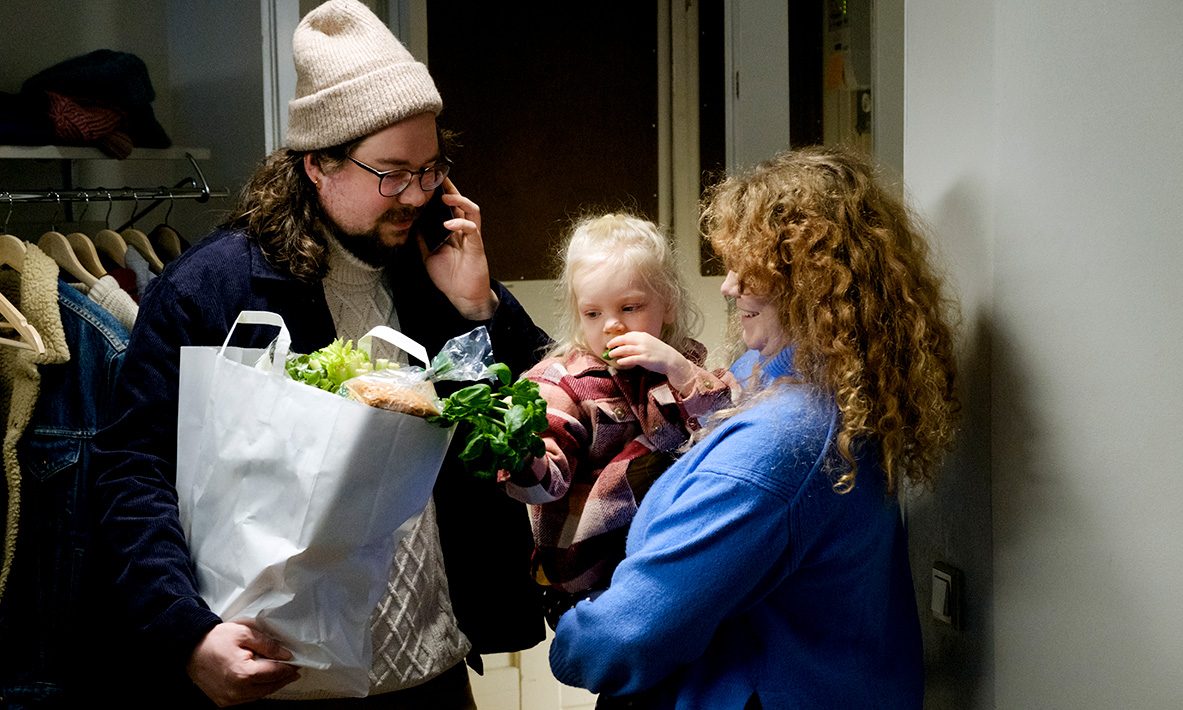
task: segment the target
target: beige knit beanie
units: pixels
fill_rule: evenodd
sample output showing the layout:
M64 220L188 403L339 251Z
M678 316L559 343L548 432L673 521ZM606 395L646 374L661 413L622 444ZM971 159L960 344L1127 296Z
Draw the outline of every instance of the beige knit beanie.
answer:
M438 115L442 108L442 100L426 67L417 61L381 21L360 0L328 0L307 14L299 24L293 36L293 53L297 75L296 98L289 103L289 123L286 143L289 148L300 151L315 150L342 144L370 134L408 117L425 112Z

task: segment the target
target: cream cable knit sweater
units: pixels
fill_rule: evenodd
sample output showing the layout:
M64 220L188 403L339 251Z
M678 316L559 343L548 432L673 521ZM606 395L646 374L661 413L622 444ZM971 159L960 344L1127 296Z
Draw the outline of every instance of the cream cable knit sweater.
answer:
M370 673L371 695L408 688L425 682L463 661L472 646L459 628L452 609L436 520L434 501L430 501L417 521L407 521L413 528L399 544L388 580L386 592L371 618L373 660ZM372 267L353 256L330 236L329 271L323 282L327 302L339 337L356 341L375 325L386 324L398 330L398 321L389 287L381 269ZM315 697L285 695L283 690L270 697Z
M338 336L344 339L352 339L354 343L374 326L384 324L398 330L398 322L389 288L385 281L383 270L369 265L352 255L336 240L329 236L329 271L323 282L326 299Z

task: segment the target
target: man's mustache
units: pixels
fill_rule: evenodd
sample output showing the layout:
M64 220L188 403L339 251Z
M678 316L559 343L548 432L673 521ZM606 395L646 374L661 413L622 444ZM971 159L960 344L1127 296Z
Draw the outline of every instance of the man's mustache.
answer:
M384 215L384 220L390 222L395 223L407 221L413 221L418 218L421 211L419 208L411 207L403 207L394 207L386 211Z

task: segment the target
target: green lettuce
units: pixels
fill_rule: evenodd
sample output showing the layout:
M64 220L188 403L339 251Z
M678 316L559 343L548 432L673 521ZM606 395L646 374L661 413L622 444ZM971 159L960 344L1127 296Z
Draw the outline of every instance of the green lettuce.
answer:
M371 372L388 368L389 360L379 359L372 363L367 353L353 347L353 341L337 338L331 344L312 353L301 355L290 355L285 365L288 375L293 379L336 394L346 380Z

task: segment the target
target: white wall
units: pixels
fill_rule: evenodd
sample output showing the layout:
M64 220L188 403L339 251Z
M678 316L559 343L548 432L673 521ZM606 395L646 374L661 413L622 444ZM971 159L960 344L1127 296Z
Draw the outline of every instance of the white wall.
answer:
M909 1L905 5L904 127L903 156L904 183L936 233L936 262L950 274L955 296L961 303L962 328L958 359L964 409L963 434L935 492L908 499L905 504L914 577L921 614L926 666L926 707L957 710L994 708L993 579L990 437L990 361L994 272L993 257L994 147L992 13L990 3ZM931 619L931 566L938 561L952 565L964 573L966 599L963 628L958 631Z
M160 80L171 94L174 116L170 129L175 143L210 148L211 158L202 168L212 187L229 189L229 197L203 206L193 205L190 209L196 224L193 240L201 238L208 229L222 220L235 203L239 191L266 153L263 83L262 22L259 3L240 0L203 0L199 4L188 0L168 0L168 31L170 57L169 74Z
M951 475L992 477L993 604L971 600L993 632L993 688L980 693L976 706L1007 708L1158 708L1183 706L1183 613L1177 601L1183 573L1183 380L1177 367L1183 347L1183 287L1178 276L1183 267L1183 140L1180 136L1183 7L1177 0L1131 3L998 0L952 3L942 0L912 0L907 4L905 178L918 204L934 223L964 300L969 352L977 355L969 389L989 401L969 401L972 417L961 446L981 453L985 466L962 460ZM981 516L981 511L947 508L931 513L948 521L948 531L967 532L962 520Z

